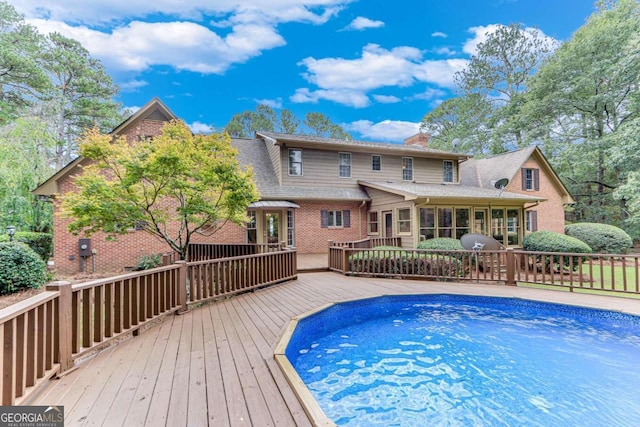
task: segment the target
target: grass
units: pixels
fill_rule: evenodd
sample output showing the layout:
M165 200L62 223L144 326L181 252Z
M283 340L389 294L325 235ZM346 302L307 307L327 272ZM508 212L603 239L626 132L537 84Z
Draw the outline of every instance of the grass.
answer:
M640 299L640 294L634 294L627 292L623 294L624 290L624 276L626 273L627 290L632 290L636 289L636 282L637 272L635 267L624 267L620 265L611 266L606 264L602 267L598 264L594 263L591 267L587 264L582 265L582 274L586 277L591 276L593 282L583 282L583 287L579 289L579 283L574 276L574 282L577 286L572 287L574 292L602 295L612 295L612 290L621 292L614 295ZM529 287L541 289L563 289L569 292L568 278L566 278L564 285L548 285L526 282L518 282L519 286Z

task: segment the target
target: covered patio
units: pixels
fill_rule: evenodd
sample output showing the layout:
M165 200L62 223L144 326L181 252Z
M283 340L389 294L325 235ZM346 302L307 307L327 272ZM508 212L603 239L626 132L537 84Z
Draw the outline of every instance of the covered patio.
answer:
M148 426L237 426L244 425L267 426L302 426L311 425L303 409L273 358L273 350L290 319L329 302L388 294L425 293L450 293L516 297L610 309L640 315L640 302L635 299L496 285L348 277L328 272L301 274L298 279L209 304L179 315L168 316L140 333L87 359L60 379L50 381L48 386L28 403L38 405L64 405L66 425Z

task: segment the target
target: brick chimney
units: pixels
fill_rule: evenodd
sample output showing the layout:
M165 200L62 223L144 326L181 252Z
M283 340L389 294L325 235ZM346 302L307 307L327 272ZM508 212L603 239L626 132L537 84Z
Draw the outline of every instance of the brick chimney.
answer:
M416 145L424 147L428 147L429 134L425 133L419 133L405 139L404 142L405 145Z

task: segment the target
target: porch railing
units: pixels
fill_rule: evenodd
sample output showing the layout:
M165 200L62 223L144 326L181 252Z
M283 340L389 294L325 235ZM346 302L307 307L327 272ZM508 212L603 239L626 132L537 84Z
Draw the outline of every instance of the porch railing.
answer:
M188 286L189 292L187 300L187 304L199 303L232 295L268 285L269 285L297 278L297 254L295 250L284 251L238 257L192 262L188 263L187 268Z
M363 248L372 248L380 246L401 246L401 237L369 237L364 239L356 241L329 241L329 247Z
M632 294L640 295L640 254L626 255L532 252L510 249L491 251L393 250L365 249L333 246L329 248L329 268L334 271L350 275L385 277L414 278L459 281L490 281L503 282L508 285L537 285L566 288L570 291L595 291L609 293Z
M191 243L188 248L189 258L189 262L198 261L243 256L280 251L286 249L286 242L262 244L239 244L195 243Z
M0 378L1 405L14 405L28 402L29 397L51 378L71 369L78 358L111 344L118 338L128 333L136 334L143 326L165 315L186 310L188 305L230 295L295 278L297 273L295 250L288 250L246 256L186 263L182 261L153 269L73 285L69 282L53 282L47 286L46 291L4 309L0 310L0 331L2 374Z

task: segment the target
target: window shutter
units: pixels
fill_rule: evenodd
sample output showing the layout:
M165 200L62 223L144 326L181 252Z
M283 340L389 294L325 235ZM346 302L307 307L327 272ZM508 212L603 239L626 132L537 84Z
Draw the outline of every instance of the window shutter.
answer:
M537 231L538 227L537 224L537 210L532 210L531 213L531 231Z
M521 180L522 190L526 190L526 170L525 168L521 168Z
M534 190L539 191L539 169L533 169L534 186Z
M328 211L326 210L321 210L321 228L328 228Z
M343 227L348 228L350 228L350 210L344 210L343 213Z

